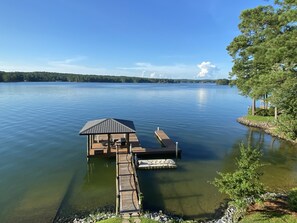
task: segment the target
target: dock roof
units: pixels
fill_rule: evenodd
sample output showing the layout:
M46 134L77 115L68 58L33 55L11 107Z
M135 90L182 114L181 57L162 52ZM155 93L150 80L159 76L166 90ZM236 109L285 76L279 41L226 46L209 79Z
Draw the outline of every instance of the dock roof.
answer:
M108 118L104 118L106 119L100 119L96 120L88 121L80 131L79 134L82 135L105 134L128 133L134 133L136 132L135 127L133 121L118 119Z

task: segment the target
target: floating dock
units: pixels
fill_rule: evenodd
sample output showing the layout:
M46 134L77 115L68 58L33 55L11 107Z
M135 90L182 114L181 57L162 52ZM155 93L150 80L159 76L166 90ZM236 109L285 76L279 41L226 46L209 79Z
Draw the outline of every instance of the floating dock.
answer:
M159 129L155 131L155 134L158 139L165 148L169 150L176 149L176 143L173 142L163 130L161 130L158 128Z
M140 169L172 169L177 167L175 162L171 159L153 159L151 160L138 160L137 163L137 168Z

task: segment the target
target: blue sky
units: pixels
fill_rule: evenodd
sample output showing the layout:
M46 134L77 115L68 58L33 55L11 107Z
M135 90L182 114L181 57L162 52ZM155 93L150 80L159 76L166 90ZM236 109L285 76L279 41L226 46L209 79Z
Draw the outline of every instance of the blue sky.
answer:
M267 4L267 1L257 0L101 0L0 0L0 70L9 71L42 71L65 72L88 74L96 74L119 75L153 77L198 79L203 78L226 78L232 66L232 60L225 48L239 32L237 26L239 22L239 15L242 10L255 7L261 4Z

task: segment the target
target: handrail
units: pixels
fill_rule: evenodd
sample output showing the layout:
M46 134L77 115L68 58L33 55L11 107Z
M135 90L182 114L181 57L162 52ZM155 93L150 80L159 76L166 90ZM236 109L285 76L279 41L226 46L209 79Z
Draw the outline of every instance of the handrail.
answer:
M116 215L118 215L119 211L120 200L119 185L119 181L118 183L119 177L119 171L118 167L119 169L118 160L118 148L116 148Z
M142 200L140 188L138 178L135 165L133 155L133 154L132 152L131 162L133 169L133 173L134 179L136 186L137 195L139 203L139 204L140 210L142 205Z

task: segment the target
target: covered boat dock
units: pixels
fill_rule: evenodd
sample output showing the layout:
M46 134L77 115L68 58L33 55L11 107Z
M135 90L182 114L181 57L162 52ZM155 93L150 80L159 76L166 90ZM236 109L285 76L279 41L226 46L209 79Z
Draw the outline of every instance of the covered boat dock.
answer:
M86 123L79 133L81 135L87 135L87 157L103 154L115 155L117 150L129 152L130 147L136 148L140 146L138 139L135 133L136 133L134 124L132 121L119 119L105 118L107 119L101 119L89 121Z
M175 154L177 157L181 151L178 147L164 132L158 128L154 133L163 146L163 148L151 149L141 147L137 137L135 127L132 121L120 119L107 118L105 119L101 119L89 121L86 123L79 133L81 135L87 135L87 155L88 157L100 155L102 154L110 156L116 156L116 213L125 216L139 216L141 209L142 202L140 189L135 165L136 155L141 155L145 154L152 155L156 154L160 155ZM160 160L150 160L144 165L145 161L137 162L136 164L147 169L154 169L161 166L164 168L176 168L175 163L169 162L169 160L165 160L164 163L160 163Z
M158 129L155 131L155 135L160 142L164 146L159 148L146 148L142 147L136 134L136 130L133 121L126 120L120 119L108 118L88 121L79 132L80 135L87 135L87 157L99 156L102 155L113 156L115 157L117 152L123 152L136 154L141 156L160 155L171 155L180 156L181 152L177 144L172 141L163 130Z

